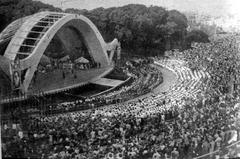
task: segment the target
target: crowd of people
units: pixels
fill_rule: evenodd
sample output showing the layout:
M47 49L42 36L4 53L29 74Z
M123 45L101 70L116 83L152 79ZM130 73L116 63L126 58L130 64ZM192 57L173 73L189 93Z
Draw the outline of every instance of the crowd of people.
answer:
M227 92L231 91L235 88L240 84L240 67L239 62L240 58L239 49L239 37L232 35L227 35L223 38L218 39L215 41L207 44L203 43L197 43L193 45L193 49L190 49L182 52L176 51L167 51L167 55L174 57L180 60L187 61L187 66L193 70L203 70L207 72L212 76L211 81L206 89L206 91L212 95L222 95ZM234 90L239 90L238 88Z
M177 78L168 91L157 94L152 94L143 98L88 110L68 113L57 114L53 116L39 117L32 117L28 122L24 130L19 126L15 124L10 127L6 124L2 128L3 143L2 147L4 157L18 157L49 158L73 158L78 159L82 158L97 159L101 158L108 159L145 159L149 158L160 159L173 158L171 159L192 158L206 154L205 158L210 158L221 155L232 157L237 157L239 152L235 151L231 153L223 153L229 144L233 144L240 139L240 126L238 122L240 118L239 77L239 56L237 43L238 37L231 35L206 44L197 44L192 49L181 52L175 51L167 52L168 58L156 57L154 67L144 67L131 70L132 74L137 74L141 72L133 84L122 88L118 91L103 95L103 97L112 99L119 98L125 98L129 99L134 98L136 93L139 95L137 90L142 91L153 85L156 77L150 76L151 72L157 71L158 64L174 72ZM89 103L94 102L89 98ZM148 85L152 80L152 85ZM131 91L127 91L129 87ZM220 153L212 153L216 151Z

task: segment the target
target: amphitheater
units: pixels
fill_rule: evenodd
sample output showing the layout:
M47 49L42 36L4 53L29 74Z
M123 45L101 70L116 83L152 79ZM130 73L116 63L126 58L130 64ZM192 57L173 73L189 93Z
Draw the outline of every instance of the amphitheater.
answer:
M72 48L71 43L76 40L81 40L80 35L74 38L69 38L64 36L80 32L84 39L90 54L96 62L102 66L94 71L80 72L79 76L88 76L85 80L77 81L66 85L56 84L59 88L52 86L50 90L41 83L37 84L48 94L61 92L93 82L112 85L111 89L92 96L57 103L45 104L46 97L39 97L39 103L33 103L31 107L22 110L31 117L27 123L16 124L14 129L22 133L19 140L23 139L31 146L23 145L28 150L20 155L35 158L63 158L67 156L71 158L106 158L110 159L137 158L147 159L156 157L165 159L172 158L192 158L196 159L217 157L226 155L231 155L230 150L234 149L236 154L239 150L239 131L237 126L239 107L239 98L232 95L224 95L218 90L220 95L216 97L209 93L209 89L216 89L212 86L215 81L214 72L220 77L220 73L213 69L204 68L206 63L213 65L211 60L206 60L199 55L195 65L199 64L198 68L193 70L191 57L187 56L183 58L178 53L169 57L163 56L136 60L137 65L128 60L122 70L129 78L124 82L120 80L107 80L107 75L114 69L113 54L119 54L120 48L119 42L115 39L110 43L106 43L97 29L92 22L82 15L75 15L63 13L41 12L18 20L9 25L0 35L1 50L0 67L6 78L11 79L9 64L13 61L20 60L20 69L23 73L23 83L20 89L23 92L33 91L31 83L38 65L52 39L57 35L62 44L67 48ZM232 44L231 38L228 37L224 40L209 44L202 44L196 49L190 50L194 59L199 53L199 49L207 49L219 45L224 53L228 53L225 49L229 47L236 49ZM8 135L9 123L4 123L3 139L6 143L10 137ZM14 150L3 152L7 155L16 155ZM24 128L31 132L32 136L31 141L28 133L21 130ZM43 30L35 31L40 26ZM11 138L12 144L15 144L15 140ZM33 39L33 43L25 42ZM206 51L207 58L210 51ZM65 27L65 31L60 30Z

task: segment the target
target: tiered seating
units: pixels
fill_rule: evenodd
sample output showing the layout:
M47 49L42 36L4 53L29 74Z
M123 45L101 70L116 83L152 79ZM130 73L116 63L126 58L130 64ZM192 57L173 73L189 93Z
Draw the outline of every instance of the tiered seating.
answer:
M188 68L182 64L178 63L177 64L175 60L161 60L157 62L158 64L170 69L176 73L177 79L176 83L173 85L172 90L168 91L166 95L169 98L181 99L181 97L195 97L196 93L200 91L200 87L202 84L203 80L206 80L208 76L204 71L192 71Z

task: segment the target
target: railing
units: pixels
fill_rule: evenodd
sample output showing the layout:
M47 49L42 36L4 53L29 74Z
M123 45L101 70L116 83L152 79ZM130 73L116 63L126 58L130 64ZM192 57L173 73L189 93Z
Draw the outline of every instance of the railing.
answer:
M194 159L206 159L215 158L213 159L218 158L223 158L223 155L226 155L226 153L222 153L222 152L221 148L220 150L218 150L205 154L204 155L193 158ZM235 147L233 146L238 146L236 145L240 144L240 140L236 142L235 142L232 144L226 147L225 146L225 150L229 150L230 149ZM235 149L237 149L236 147ZM236 157L235 155L234 157Z
M220 148L216 150L200 156L192 158L195 159L204 159L215 158L213 159L221 157L222 159L221 155L225 154L223 152L223 150L227 150L233 147L238 145L239 143L240 145L240 140L237 141L227 146L223 146ZM233 135L231 133L231 138L225 142L229 142L231 140L232 140ZM232 133L232 131L229 132ZM225 143L227 144L229 143Z

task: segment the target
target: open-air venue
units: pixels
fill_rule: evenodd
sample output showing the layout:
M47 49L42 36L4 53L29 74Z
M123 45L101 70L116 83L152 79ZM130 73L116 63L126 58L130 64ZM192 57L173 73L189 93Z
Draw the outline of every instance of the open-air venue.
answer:
M126 0L122 1L104 0L0 0L0 119L1 123L0 144L0 158L53 159L201 159L240 158L240 25L239 2L232 0L201 1L195 0L158 0L139 1Z

